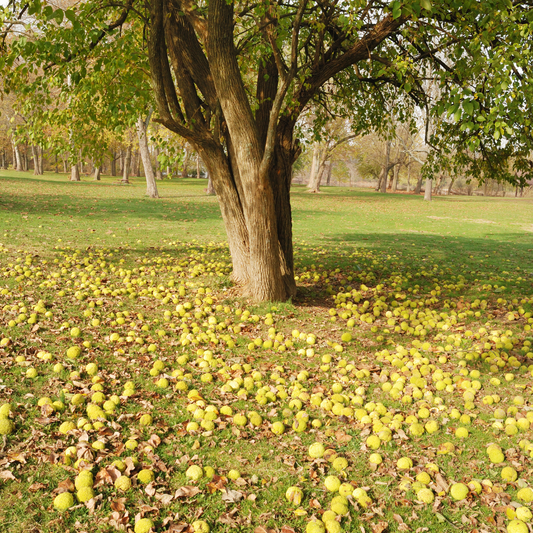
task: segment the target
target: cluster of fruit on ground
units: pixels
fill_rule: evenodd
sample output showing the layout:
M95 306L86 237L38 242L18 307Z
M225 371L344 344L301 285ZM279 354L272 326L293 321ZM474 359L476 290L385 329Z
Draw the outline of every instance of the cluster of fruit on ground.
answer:
M519 272L463 272L437 264L413 265L410 258L348 247L329 259L312 247L296 273L301 295L293 304L252 305L237 298L227 282L231 264L224 244L173 243L141 254L128 248L57 248L46 258L2 246L0 258L0 523L5 531L80 532L132 531L136 533L229 531L335 533L342 531L461 531L527 533L532 528L533 458L533 294L531 277Z

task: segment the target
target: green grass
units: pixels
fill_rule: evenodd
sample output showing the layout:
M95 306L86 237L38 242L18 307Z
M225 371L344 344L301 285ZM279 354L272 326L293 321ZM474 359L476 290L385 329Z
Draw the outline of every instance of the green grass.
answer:
M516 493L532 479L533 423L510 436L495 424L495 408L505 408L507 419L531 418L533 373L533 199L438 196L429 204L420 197L326 187L321 195L309 195L302 186L292 190L298 297L291 303L253 305L228 294L230 263L217 198L205 196L205 180L177 180L158 183L161 200L146 199L144 180L136 178L126 187L110 177L70 184L65 175L48 174L42 177L2 171L0 178L0 404L11 402L14 432L0 439L0 532L112 532L120 522L133 529L136 515L152 518L157 532L184 529L198 519L206 520L214 531L305 530L307 524L327 510L333 496L324 489L324 478L331 474L367 490L372 502L367 507L351 499L349 516L339 519L345 531L400 531L424 528L437 532L483 530L497 532L509 522L505 509L522 504ZM435 505L420 504L412 487L418 473L427 469L435 462L445 483L483 481L483 492L458 503L440 490L437 476L432 472ZM75 458L83 458L96 477L95 500L61 513L53 509L53 499L67 480L74 480L80 467ZM91 397L96 386L108 399L117 394L121 402L100 429L88 424L86 407L69 405L75 392ZM113 487L113 460L134 457L140 464L132 470L133 489L123 494ZM306 450L316 440L349 462L339 474L326 459L312 460ZM366 437L383 429L390 427L392 440L381 444L382 465L372 469ZM229 405L235 413L259 412L264 422L258 427L239 427L219 410ZM192 431L188 425L205 407L218 410L213 427ZM440 425L436 434L411 435L411 421L425 423L422 408ZM213 466L217 477L192 483L185 474L190 465ZM506 453L505 465L492 465L484 447L496 441ZM290 485L300 486L305 494L297 512L284 496ZM152 468L157 480L148 490L136 479L140 468ZM161 361L171 386L162 390L152 365ZM514 466L519 476L515 483L501 480L502 466ZM267 341L271 332L280 348L248 347L255 340ZM65 402L65 409L37 406L43 397ZM310 417L304 433L291 428L302 412ZM404 455L413 459L413 469L400 472L395 463ZM71 344L82 347L81 358L69 361L64 355ZM224 488L243 493L241 502L223 501ZM278 437L270 429L274 421L283 421L287 431ZM58 429L67 420L81 426L65 435ZM152 413L154 423L145 427L138 422L143 413ZM454 435L457 427L467 427L471 435L463 440ZM198 488L190 498L178 494L182 486ZM471 417L470 423L453 418L453 408ZM95 379L85 369L90 361L99 364ZM124 394L126 381L136 384L132 397ZM225 477L232 468L241 472L237 482ZM479 382L480 390L465 387L465 379ZM445 443L454 444L453 453L440 454ZM128 451L124 443L135 438L138 448ZM100 452L91 447L97 439L105 444ZM74 445L77 455L71 460L66 450ZM178 382L187 384L187 391L173 389ZM343 396L335 396L333 388L341 384ZM27 369L35 369L38 377L28 378Z

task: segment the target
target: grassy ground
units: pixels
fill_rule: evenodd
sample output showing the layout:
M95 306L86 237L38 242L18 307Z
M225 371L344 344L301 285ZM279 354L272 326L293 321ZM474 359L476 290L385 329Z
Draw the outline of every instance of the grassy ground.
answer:
M230 262L216 198L204 196L205 181L181 180L160 182L160 201L146 199L141 178L124 187L114 178L70 184L64 175L33 176L0 171L0 406L0 434L0 532L104 532L120 530L193 531L209 525L212 531L321 531L325 522L329 531L499 531L531 523L528 487L532 478L533 286L533 199L438 197L428 204L420 197L333 188L314 196L295 186L292 195L299 295L292 304L252 306L229 295ZM86 501L73 483L85 468L93 473ZM320 442L327 451L323 457L309 457L309 445ZM284 494L290 486L302 489L302 498L291 503ZM56 510L53 503L58 495L73 502L67 511ZM344 500L324 484L341 481ZM119 475L133 486L124 490L114 485ZM489 443L497 444L504 455L486 451ZM194 480L190 467L199 466L202 477Z

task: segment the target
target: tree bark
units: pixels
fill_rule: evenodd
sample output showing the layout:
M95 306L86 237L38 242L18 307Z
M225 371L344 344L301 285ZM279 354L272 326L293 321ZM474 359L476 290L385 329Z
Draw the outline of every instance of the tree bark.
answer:
M141 116L138 117L136 125L138 135L140 156L141 156L144 169L144 173L146 178L147 190L146 194L151 198L157 198L159 197L154 173L151 160L147 139L147 122L150 120L151 112L145 123Z
M112 152L111 150L110 166L111 176L116 176L116 152L113 150Z
M392 192L396 192L398 187L399 173L401 164L400 166L399 162L394 168L394 174L392 185Z
M190 160L191 155L191 151L186 145L185 150L185 154L182 166L181 175L182 178L187 178L188 176L188 167Z
M125 156L123 159L123 173L121 183L126 184L130 184L129 180L131 163L132 150L131 145L128 145Z
M414 193L415 194L420 194L421 191L423 178L422 175L420 175L415 188Z
M40 147L35 145L32 145L32 152L34 164L34 175L43 175L42 163L42 159L40 156Z
M318 181L319 174L319 170L321 166L320 159L320 152L319 143L315 142L313 146L313 150L312 163L309 178L308 184L308 188L309 192L318 193L320 185Z
M453 186L456 178L454 177L450 177L450 183L448 189L447 195L451 195L452 193Z
M100 178L101 172L101 165L96 165L94 169L94 179L95 181L99 181L102 179Z
M159 147L157 145L154 149L155 161L155 174L156 180L162 180L163 178L161 169L161 165L158 159L158 157L160 153Z
M381 174L379 180L380 178L380 193L386 193L387 189L387 185L390 168L390 159L391 145L391 141L386 141L385 162L382 168Z
M208 174L208 183L206 191L207 196L208 195L216 195L216 194L211 176L212 175Z
M425 192L424 199L426 201L431 201L432 199L432 186L433 180L430 178L426 178Z
M15 170L18 171L23 171L22 159L18 145L15 143L13 143L13 147L15 156Z
M77 163L71 166L71 174L70 181L77 181L77 182L81 181L80 179L80 175L79 164Z

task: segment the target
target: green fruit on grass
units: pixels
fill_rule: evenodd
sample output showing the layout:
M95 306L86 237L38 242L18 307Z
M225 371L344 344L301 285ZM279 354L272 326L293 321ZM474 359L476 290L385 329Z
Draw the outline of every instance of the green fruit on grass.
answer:
M516 495L519 500L525 503L531 503L533 500L533 490L529 487L525 487L518 491L517 495Z
M74 499L72 494L68 492L64 492L55 497L53 504L56 509L60 511L64 511L68 509L74 505Z
M192 465L187 469L186 474L186 476L190 479L194 481L197 481L203 477L203 468L197 465Z
M529 533L529 529L526 523L520 520L516 519L508 523L507 528L507 533Z
M92 488L93 487L83 487L78 490L77 495L78 501L82 502L83 503L88 501L94 497L94 492Z
M81 354L81 348L78 346L73 346L69 348L68 349L66 353L68 359L75 359L79 357Z
M308 452L310 457L315 458L320 458L324 455L325 449L324 445L323 444L319 442L314 442L316 443L310 444Z
M151 530L150 529L154 527L154 524L152 520L148 518L143 518L139 520L135 524L134 528L134 532L137 533L147 533Z
M12 433L14 429L14 425L12 421L10 419L6 418L0 418L0 435L8 435Z
M138 479L141 483L146 484L147 484L154 480L154 472L150 469L142 469L138 474Z
M457 502L466 498L469 492L469 489L465 484L461 483L456 483L451 486L450 493L453 499L454 498Z
M286 497L289 502L297 506L301 503L303 496L303 491L298 487L292 486L287 489L286 493Z
M119 490L124 492L129 490L131 487L131 479L127 476L121 475L123 476L118 477L115 482L115 488Z
M192 523L193 532L196 533L209 533L210 529L208 523L202 520L198 520Z

